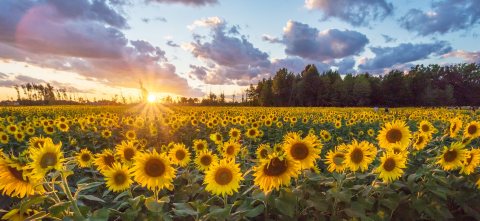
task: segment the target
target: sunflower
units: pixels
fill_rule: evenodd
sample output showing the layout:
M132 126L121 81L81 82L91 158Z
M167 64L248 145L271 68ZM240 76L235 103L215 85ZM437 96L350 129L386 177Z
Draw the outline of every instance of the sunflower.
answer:
M380 159L381 163L380 166L375 169L375 173L379 173L378 177L387 183L390 183L400 178L404 172L403 169L406 168L406 158L401 157L400 155L394 154L390 151L386 151Z
M182 167L186 167L190 161L190 153L184 144L180 143L176 144L174 144L173 148L171 148L168 154L169 157L172 162L172 164L181 166Z
M129 140L135 140L137 137L136 132L133 130L129 130L125 133L125 137Z
M216 163L211 166L205 175L204 184L206 184L206 190L216 195L220 195L224 196L233 194L233 192L237 192L240 186L240 182L244 179L240 170L239 164L233 163L227 159L223 159Z
M430 139L430 135L427 133L416 133L414 136L413 143L413 147L417 150L421 150L425 148L425 147L428 143Z
M93 155L88 149L84 148L78 154L77 152L76 159L77 165L81 168L89 167L91 166L94 159L94 157Z
M30 126L31 127L27 127L25 131L29 136L33 136L35 133L35 128L34 128Z
M0 143L4 144L8 144L9 142L9 138L8 134L4 132L0 132Z
M422 133L429 135L431 135L433 134L435 129L433 125L428 121L426 120L424 120L420 122L418 128L419 128L419 132Z
M371 137L373 137L375 133L375 131L371 128L367 130L367 134Z
M208 144L206 140L200 139L196 139L194 140L193 141L193 149L194 149L196 153L201 152L205 150L208 150Z
M39 179L43 178L45 174L49 171L53 169L57 170L61 170L63 165L64 160L64 156L61 150L62 143L54 144L51 139L46 139L42 146L39 148L35 148L29 147L29 156L31 160L29 167L32 171L32 176Z
M200 171L207 171L212 164L217 163L218 159L218 157L209 150L205 150L200 152L199 153L198 151L197 156L194 161L197 167Z
M102 130L101 135L103 138L108 138L112 136L112 132L110 130L106 129L104 130Z
M105 177L105 180L107 188L112 191L115 192L120 192L125 190L128 189L133 182L131 178L131 172L128 167L127 165L123 165L118 162L114 163L112 167L102 172Z
M358 142L355 140L350 143L346 152L345 164L350 170L354 172L360 169L363 173L368 168L369 164L371 164L375 158L377 151L374 145L366 141Z
M56 123L58 124L56 125L59 130L63 132L68 132L69 128L68 124L67 124L64 122L58 122L60 123Z
M254 167L254 181L255 185L259 186L263 192L267 193L274 189L278 190L281 186L285 186L290 185L291 178L296 178L300 171L300 167L299 162L294 160L287 155L279 155L276 153L274 153L267 158L260 161L258 165Z
M27 177L27 172L23 169L24 167L7 156L3 155L5 156L0 156L0 191L2 191L2 194L11 197L17 197L22 198L40 193L44 191L41 185L40 179L36 179Z
M55 131L54 127L49 125L50 126L47 126L43 127L43 130L45 134L50 135L54 133Z
M464 130L464 137L468 137L474 139L472 138L476 138L480 136L480 125L477 121L473 121L466 125L466 126Z
M11 124L6 127L8 133L13 135L14 134L19 131L19 127L18 129L17 125Z
M330 150L328 152L325 158L326 164L328 165L327 170L330 172L334 172L341 173L348 167L345 163L346 155L344 151L341 149L345 150L346 146L345 144L339 145L345 147L336 147L334 151Z
M217 143L217 145L222 143L223 142L223 138L221 134L217 132L216 133L210 134L210 138L216 145Z
M252 127L248 129L247 130L245 133L246 136L251 139L255 139L255 138L259 137L260 133L258 129L259 128Z
M464 162L465 162L468 156L467 157L467 152L462 144L458 142L454 143L452 143L450 147L448 147L444 146L442 153L437 157L437 161L436 163L442 166L444 170L453 170L462 167L463 163Z
M330 132L329 132L325 130L321 130L320 133L320 135L323 140L323 141L327 142L331 140L332 137L331 136Z
M121 162L125 164L130 165L133 163L133 159L137 152L137 149L135 144L131 141L122 141L121 144L117 144L115 148L115 154Z
M17 142L23 142L25 138L25 133L23 132L19 132L21 131L17 132L14 134L14 136Z
M235 128L231 128L229 132L230 139L236 140L236 141L240 140L241 135L241 131L239 129Z
M407 147L410 141L411 136L409 128L406 125L404 121L396 120L397 121L386 123L384 126L380 131L377 137L380 147L384 148L388 148L397 143L398 143L402 146L403 146Z
M134 164L132 168L134 180L142 186L152 190L158 191L164 188L173 189L173 185L172 183L175 176L176 171L171 165L170 159L164 153L160 154L155 151L144 153L140 152L135 156L134 160Z
M301 169L309 169L315 166L316 159L320 158L319 154L322 146L315 135L309 133L303 140L298 133L287 134L286 140L285 138L283 147L287 155L300 163Z
M30 217L35 215L38 213L40 213L36 210L29 209L25 210L22 214L20 209L18 209L16 208L11 210L0 218L3 220L14 221L23 221Z
M462 125L462 121L458 118L455 118L450 120L449 132L449 136L453 138L457 136L457 134L460 130Z
M256 152L257 159L263 160L261 159L267 159L271 151L272 151L269 145L270 144L262 144L258 146Z
M236 157L241 148L241 145L235 141L234 140L230 140L226 142L225 141L222 147L222 153L225 158L227 158L232 159Z
M466 175L468 175L474 172L477 167L479 166L480 162L480 150L478 149L474 149L470 150L467 150L467 156L464 162L460 171L462 173Z
M103 149L101 153L97 153L95 156L94 164L97 166L100 171L103 171L108 169L111 168L116 161L113 151L110 149Z

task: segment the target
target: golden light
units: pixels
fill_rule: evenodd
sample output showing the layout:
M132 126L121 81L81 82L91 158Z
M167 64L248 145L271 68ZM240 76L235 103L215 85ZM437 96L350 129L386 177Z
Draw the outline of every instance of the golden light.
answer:
M157 97L153 94L149 94L147 98L147 100L149 103L153 103L156 102Z

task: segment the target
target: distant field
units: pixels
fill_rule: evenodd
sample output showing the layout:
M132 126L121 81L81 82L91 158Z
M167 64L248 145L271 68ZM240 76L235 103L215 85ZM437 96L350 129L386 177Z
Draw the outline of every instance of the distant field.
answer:
M4 107L0 109L0 146L4 154L0 158L0 213L6 219L23 220L27 218L54 219L93 217L102 220L295 220L337 220L357 218L364 220L390 220L400 216L402 220L480 219L479 164L480 112L468 110L402 108L376 111L372 108L292 108L163 106L159 104L146 104L132 107L105 106Z

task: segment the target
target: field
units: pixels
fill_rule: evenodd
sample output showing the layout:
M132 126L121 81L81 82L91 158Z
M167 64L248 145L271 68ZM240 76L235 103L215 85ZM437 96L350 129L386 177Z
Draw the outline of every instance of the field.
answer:
M467 110L405 108L375 111L371 108L271 108L249 107L191 107L148 104L143 106L111 106L3 107L0 111L0 147L3 153L0 159L0 213L3 219L98 220L393 220L480 220L479 173L480 155L478 138L480 134L479 112Z

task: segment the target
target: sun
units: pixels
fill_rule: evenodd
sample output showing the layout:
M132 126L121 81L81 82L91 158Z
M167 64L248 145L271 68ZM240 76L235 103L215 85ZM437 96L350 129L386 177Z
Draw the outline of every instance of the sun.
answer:
M147 98L147 100L149 103L153 103L156 102L157 98L156 95L152 94L149 94Z

